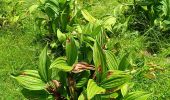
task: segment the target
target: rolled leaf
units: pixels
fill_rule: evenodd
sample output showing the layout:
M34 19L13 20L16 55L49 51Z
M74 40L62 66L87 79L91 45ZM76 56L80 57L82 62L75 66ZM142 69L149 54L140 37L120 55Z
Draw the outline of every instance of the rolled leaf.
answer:
M69 66L72 66L75 62L77 58L78 54L77 45L76 47L75 41L73 37L71 37L67 39L66 42L66 52L67 62Z
M49 69L50 65L49 67L49 60L47 56L47 46L46 46L41 53L39 57L39 62L38 71L43 81L47 82L49 80L51 71Z

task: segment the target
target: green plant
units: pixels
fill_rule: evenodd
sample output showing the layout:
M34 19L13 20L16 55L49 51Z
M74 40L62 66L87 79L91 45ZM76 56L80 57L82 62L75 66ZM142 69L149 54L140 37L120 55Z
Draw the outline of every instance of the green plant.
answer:
M49 94L53 95L55 99L64 99L64 98L77 100L75 99L84 100L86 99L84 98L90 99L94 99L121 98L125 96L125 98L128 91L129 84L131 77L127 72L115 70L112 68L106 67L109 66L105 63L106 59L110 60L115 58L109 57L110 58L105 58L105 54L102 50L97 41L95 43L93 49L94 50L93 57L95 67L85 62L77 62L76 64L77 55L76 57L77 53L75 42L73 38L66 42L68 42L66 52L66 58L64 57L60 57L56 59L50 64L50 60L48 59L47 52L47 45L41 53L40 56L38 71L34 70L25 70L18 75L12 77L16 79L24 88L32 90L46 90ZM125 61L121 61L121 64L126 65ZM70 45L74 46L71 49ZM127 96L127 98L131 98L128 95ZM108 63L110 66L111 67L111 63ZM135 94L134 98L137 98ZM58 70L53 70L53 69L57 69ZM118 92L121 91L121 94ZM91 70L91 72L89 71L87 70ZM78 94L81 93L82 91L82 94ZM147 96L148 98L148 93Z
M108 33L112 32L112 28L116 23L116 18L112 16L107 16L101 19L97 19L90 15L87 10L80 10L84 18L84 24L78 23L74 26L69 22L63 22L68 18L70 13L66 13L66 8L68 10L70 6L69 4L71 1L60 0L60 1L51 0L47 0L43 2L42 1L40 6L35 5L30 8L30 10L39 7L42 11L48 15L47 24L48 30L49 28L49 33L56 33L56 38L59 44L63 50L63 54L59 56L59 57L55 55L54 57L49 56L49 52L48 48L52 44L46 46L41 53L39 59L39 63L38 70L25 70L22 72L11 76L15 79L25 88L31 90L45 90L49 95L48 99L56 99L87 100L110 99L118 99L133 100L140 99L145 100L151 95L141 92L135 92L129 93L129 89L132 87L131 76L131 64L129 61L129 53L125 54L122 58L118 60L113 53L109 48L107 44L111 43ZM69 29L68 31L66 27L70 25ZM125 25L128 25L127 21ZM49 96L52 95L52 97Z

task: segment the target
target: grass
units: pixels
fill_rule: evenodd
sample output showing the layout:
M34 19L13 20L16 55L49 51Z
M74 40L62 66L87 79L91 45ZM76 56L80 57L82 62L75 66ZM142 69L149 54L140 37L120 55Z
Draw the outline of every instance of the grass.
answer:
M33 32L29 32L26 30L24 30L24 34L21 30L1 30L0 33L0 99L3 100L13 100L24 99L24 97L21 93L21 89L18 85L14 80L10 78L10 74L25 69L35 69L37 65L38 57L37 59L40 49L41 49L40 46L37 45L33 43L34 37L35 39L35 35Z
M149 75L146 73L151 71L145 71L144 73L136 75L134 78L135 85L134 86L133 90L138 90L145 91L152 94L149 99L150 100L169 100L170 98L170 76L169 78L170 74L170 59L168 58L157 57L149 56L151 57L146 57L146 60L147 58L148 62L150 62L154 64L156 64L160 66L160 68L164 68L164 70L156 70L152 72L156 75L155 76L154 78L149 78L144 75Z

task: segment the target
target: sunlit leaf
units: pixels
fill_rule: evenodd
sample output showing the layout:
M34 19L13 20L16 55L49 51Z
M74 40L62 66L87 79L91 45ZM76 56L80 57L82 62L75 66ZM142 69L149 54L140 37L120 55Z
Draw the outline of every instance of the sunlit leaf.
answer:
M105 93L106 90L101 87L100 87L96 84L97 83L93 81L95 80L89 79L87 87L87 96L88 100L92 99L96 94L100 94Z
M88 21L92 23L95 23L96 21L96 20L93 16L89 14L87 10L83 9L85 10L81 10L81 12L84 18Z
M58 29L57 31L57 35L58 39L61 43L65 41L66 39L66 35L64 34Z
M72 71L70 70L74 69L70 66L68 66L68 65L65 58L61 57L60 57L55 60L54 61L53 63L52 61L52 65L51 63L50 68L56 68L66 72Z
M109 70L117 70L118 68L118 62L113 52L109 51L110 50L105 50L106 58L106 60L108 67Z
M24 88L31 90L42 90L46 88L46 84L41 80L39 75L38 72L39 71L31 70L27 70L23 71L20 75L16 76L12 76L12 78L16 79Z
M99 86L100 86L106 89L109 89L118 87L130 81L131 77L131 76L125 73L120 71L112 70L113 71L109 71L103 75L106 77L102 79L102 81Z

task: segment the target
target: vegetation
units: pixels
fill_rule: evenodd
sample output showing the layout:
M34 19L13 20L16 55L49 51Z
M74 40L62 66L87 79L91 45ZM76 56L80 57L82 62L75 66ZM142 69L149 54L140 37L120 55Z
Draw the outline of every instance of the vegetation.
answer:
M88 0L56 0L20 1L2 0L0 3L0 29L0 54L1 58L0 61L1 75L0 91L1 99L36 99L40 100L44 99L51 100L99 100L97 99L106 100L110 99L117 100L168 100L170 97L170 86L169 81L170 69L169 71L170 63L169 55L170 56L169 46L170 42L169 37L169 21L170 23L169 14L170 9L169 0Z

